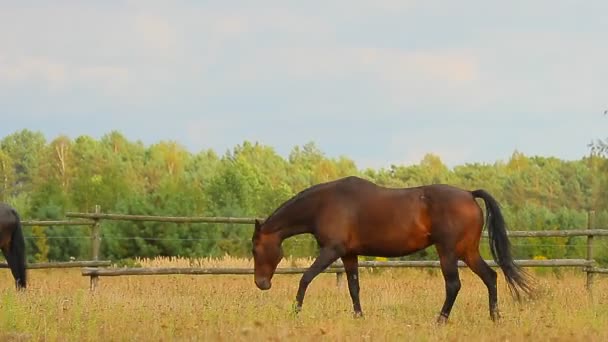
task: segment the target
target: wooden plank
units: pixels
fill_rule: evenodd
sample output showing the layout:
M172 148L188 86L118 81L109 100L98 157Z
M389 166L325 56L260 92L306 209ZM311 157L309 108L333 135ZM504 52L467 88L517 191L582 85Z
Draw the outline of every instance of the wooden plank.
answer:
M96 261L99 260L99 253L101 241L100 233L101 229L101 224L100 219L94 219L94 223L91 227L91 259ZM90 290L94 290L98 287L99 277L94 275L90 277ZM95 205L95 214L99 214L101 211L100 205Z
M67 213L66 216L71 217L82 217L88 219L74 220L42 221L27 220L29 221L22 221L22 225L27 226L91 226L95 223L95 219L106 220L140 221L157 222L182 223L202 223L245 224L253 224L254 219L250 218L220 217L183 217L132 215L98 214ZM563 237L586 236L608 236L608 229L575 229L573 230L554 230L532 231L508 231L507 235L514 238L547 237ZM483 238L488 238L487 231L482 234Z
M101 276L114 276L137 275L176 275L180 274L193 275L250 275L254 273L253 268L186 268L176 267L170 268L159 267L155 268L82 268L82 276L90 276L94 275ZM275 274L300 274L305 272L308 268L280 268L276 270ZM325 273L341 273L345 270L341 268L329 268L323 271Z
M594 261L593 254L594 235L588 235L587 238L587 257L586 259L590 261ZM586 287L589 294L592 294L593 285L594 277L594 273L590 272L586 272ZM595 211L588 211L588 230L592 230L595 226ZM590 265L587 269L588 270L592 268Z
M589 261L584 259L552 259L548 260L515 260L516 264L522 267L554 267L558 266L565 267L580 267L593 265L593 261ZM399 261L359 261L359 266L364 267L440 267L439 261L432 260L424 261ZM496 267L498 266L494 260L485 260L488 265L492 267ZM466 267L465 263L459 260L458 267ZM341 267L341 263L334 263L335 267Z
M80 218L85 219L115 220L136 221L166 222L177 223L222 223L245 224L254 224L254 218L223 217L184 217L162 216L138 215L125 215L117 214L95 213L79 213L67 212L66 217ZM263 223L264 219L258 219Z
M593 273L608 274L608 269L606 268L593 268L586 271L589 273Z
M102 276L143 275L166 275L177 274L200 275L236 275L253 274L254 270L251 268L188 268L174 267L170 268L158 267L153 268L108 268L104 269L94 268L82 268L82 276L89 276L93 275ZM594 263L584 259L554 259L552 260L517 260L516 263L523 267L586 267ZM360 267L390 267L394 268L405 267L439 267L439 261L388 261L384 262L376 261L360 261ZM306 271L308 267L301 267L297 268L278 268L274 274L300 274ZM323 272L330 273L340 273L345 272L341 264L334 264ZM489 266L497 266L493 261L488 261ZM460 262L459 267L467 267L464 263Z
M510 237L562 237L585 236L608 236L608 229L574 229L572 230L553 230L531 231L508 231L507 234ZM482 236L487 237L487 232L484 232Z
M66 217L78 218L92 220L111 220L134 221L164 222L177 223L213 223L236 224L254 224L254 218L232 217L186 217L164 216L142 215L128 215L100 213L81 213L67 212ZM608 236L608 229L575 229L571 230L554 230L532 231L507 231L508 237L560 237L583 236ZM484 232L482 236L487 237L487 232ZM264 218L258 218L259 221L263 222Z
M22 226L47 226L45 227L52 226L88 226L93 224L95 222L92 220L44 220L40 221L34 220L25 220L21 222Z
M29 264L25 267L28 269L43 269L66 268L89 267L106 267L111 265L113 263L110 261L71 261L69 262L53 262L37 263ZM0 263L0 268L8 268L8 265L5 263Z

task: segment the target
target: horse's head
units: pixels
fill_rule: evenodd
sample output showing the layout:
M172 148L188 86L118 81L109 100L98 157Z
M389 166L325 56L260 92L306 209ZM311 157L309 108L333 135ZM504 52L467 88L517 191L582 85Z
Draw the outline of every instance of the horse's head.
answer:
M275 233L268 233L262 232L260 222L255 219L255 227L252 242L252 252L254 260L254 268L255 282L257 287L262 290L268 290L271 286L271 280L278 265L283 256L279 234Z

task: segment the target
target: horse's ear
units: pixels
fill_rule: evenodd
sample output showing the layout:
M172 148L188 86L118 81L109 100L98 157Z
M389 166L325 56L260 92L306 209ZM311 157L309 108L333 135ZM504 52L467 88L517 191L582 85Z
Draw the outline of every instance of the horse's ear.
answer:
M258 232L260 231L261 227L260 221L257 219L254 220L255 227L255 231Z

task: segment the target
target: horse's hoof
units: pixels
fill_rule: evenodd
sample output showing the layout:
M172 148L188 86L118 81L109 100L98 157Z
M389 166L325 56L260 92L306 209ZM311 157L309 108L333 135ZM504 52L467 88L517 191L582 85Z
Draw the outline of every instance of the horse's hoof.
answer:
M499 312L497 311L491 313L491 320L495 323L496 323L500 322L501 318L501 316Z
M355 311L353 315L355 319L359 318L363 318L364 317L362 311Z
M436 322L438 325L443 325L447 324L448 320L448 317L442 314L440 314L437 319Z
M292 312L295 316L296 315L300 312L302 311L302 306L297 303L294 303L292 307Z

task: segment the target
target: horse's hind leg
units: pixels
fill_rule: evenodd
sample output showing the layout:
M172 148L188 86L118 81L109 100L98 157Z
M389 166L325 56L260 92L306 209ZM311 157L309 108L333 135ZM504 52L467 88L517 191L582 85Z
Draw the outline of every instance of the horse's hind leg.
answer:
M458 293L461 287L458 270L458 259L453 251L445 251L443 254L440 248L438 248L438 252L440 260L441 269L445 280L446 296L444 303L437 321L439 323L446 323Z
M489 301L489 306L490 316L493 321L497 321L500 317L498 310L497 297L497 274L482 258L477 250L475 250L466 255L465 260L470 269L480 277L488 289Z
M348 256L344 256L341 258L344 266L347 277L349 291L353 304L354 313L355 317L362 317L363 315L360 303L359 296L359 291L358 264L357 255L350 255Z
M298 290L296 298L296 312L302 311L301 310L306 290L311 281L320 273L328 267L341 256L337 248L327 247L323 247L320 251L320 253L313 263L304 273L300 281Z

